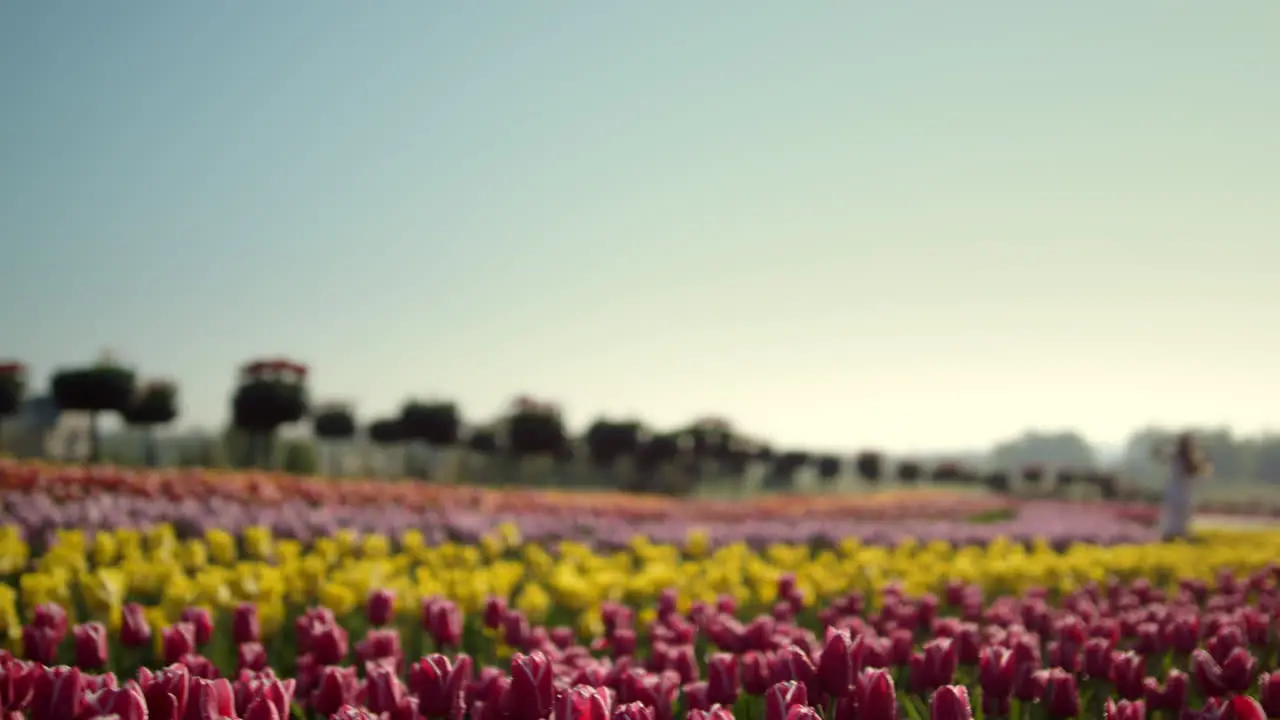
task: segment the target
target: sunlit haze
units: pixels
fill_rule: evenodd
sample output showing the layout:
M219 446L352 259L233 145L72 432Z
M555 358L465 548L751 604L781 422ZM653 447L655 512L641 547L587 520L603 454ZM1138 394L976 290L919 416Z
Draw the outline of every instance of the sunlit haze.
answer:
M976 447L1030 428L1070 428L1107 444L1148 423L1232 426L1241 433L1276 427L1280 400L1280 3L1150 0L1058 2L528 2L160 2L98 3L43 0L0 4L0 352L29 362L42 387L56 366L89 361L108 346L143 372L180 381L185 428L223 425L236 365L255 356L280 353L311 364L313 397L351 399L362 419L392 411L409 395L454 398L470 419L489 419L519 392L558 401L579 428L597 413L634 414L660 427L716 412L763 439L815 449Z

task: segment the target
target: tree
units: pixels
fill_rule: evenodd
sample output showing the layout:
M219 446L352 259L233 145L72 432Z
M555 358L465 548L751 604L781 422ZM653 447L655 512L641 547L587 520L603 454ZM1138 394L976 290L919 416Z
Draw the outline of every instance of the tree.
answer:
M917 482L923 474L921 465L914 461L906 460L899 463L897 467L897 472L898 480L904 484L913 484Z
M794 474L809 462L810 457L808 453L800 451L790 451L775 456L770 472L765 478L765 486L770 489L789 489L793 487L796 479Z
M60 370L52 378L52 392L56 403L63 410L85 412L89 414L89 460L96 463L99 459L100 447L98 425L98 416L105 412L124 413L134 401L136 377L133 371L117 364L109 354L105 354L98 362L90 366Z
M506 421L507 450L517 458L522 459L534 456L554 456L561 452L567 440L563 423L558 411L551 406L522 399L516 403L513 411Z
M819 477L825 482L829 484L837 479L840 473L841 467L841 463L839 458L833 455L825 455L817 458L817 472Z
M1011 491L1010 479L1008 473L1002 470L995 470L986 474L984 480L987 487L994 492L1002 494L1007 494Z
M21 409L26 387L26 370L24 365L16 361L2 361L0 365L0 448L3 443L3 421L7 417L15 414Z
M317 450L323 451L327 449L330 457L329 472L332 473L338 466L334 444L341 442L349 442L355 437L357 429L355 418L349 406L341 403L330 402L318 407L312 415L313 433L321 444Z
M876 483L882 478L884 461L882 456L879 452L869 451L863 451L856 456L855 461L855 465L860 475L869 483Z
M634 479L627 489L642 492L654 492L662 489L659 477L662 470L676 462L681 453L681 437L676 433L657 433L648 438L638 447L635 459L636 474Z
M144 464L154 468L158 463L158 456L154 434L154 428L172 422L178 416L177 391L175 384L166 380L152 380L144 383L138 388L131 404L122 411L122 417L126 424L132 427L141 429L144 435Z
M1096 467L1097 461L1093 449L1083 437L1074 432L1033 432L1025 433L1019 437L997 444L989 454L988 461L990 465L1005 468L1016 468L1031 464L1087 468Z
M468 447L472 451L482 455L491 455L497 451L497 437L493 430L489 428L473 428L470 433L467 442Z
M618 461L630 457L635 457L644 438L640 423L633 421L613 421L606 418L599 418L591 424L584 438L590 461L597 468L606 473L612 473Z
M459 439L461 428L460 415L456 404L447 402L422 402L410 399L402 408L400 415L400 421L406 440L423 442L435 449L456 444Z
M305 365L286 359L267 359L248 363L241 370L240 383L233 397L232 405L233 425L248 435L249 464L264 467L269 466L273 457L275 435L282 426L301 421L307 414L308 400L305 383L308 371Z
M402 443L405 437L404 431L401 425L399 416L375 420L368 426L368 436L378 449L380 458L379 469L386 471L386 452ZM403 457L400 464L403 471Z
M932 473L932 478L934 482L945 484L962 482L961 481L966 471L957 463L953 461L945 461L938 464L934 469Z

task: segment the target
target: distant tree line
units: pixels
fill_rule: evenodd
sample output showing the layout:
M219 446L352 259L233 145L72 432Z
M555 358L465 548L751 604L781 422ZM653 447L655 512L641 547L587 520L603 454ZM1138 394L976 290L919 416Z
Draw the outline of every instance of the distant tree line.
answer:
M762 490L792 489L802 473L822 487L850 475L872 485L889 479L902 484L922 482L982 485L1002 493L1029 488L1084 489L1108 498L1122 495L1130 478L1153 483L1160 470L1150 462L1152 448L1168 439L1172 431L1151 428L1135 433L1121 461L1104 468L1087 442L1076 433L1030 433L999 444L984 456L968 458L891 458L873 449L847 455L796 448L778 448L742 433L723 417L703 417L676 428L654 429L634 418L599 417L580 434L569 432L556 405L528 396L517 397L505 413L487 422L467 422L455 402L409 398L395 414L360 421L351 405L337 402L312 403L307 386L308 366L282 357L248 361L238 371L231 398L229 431L205 450L185 450L180 463L213 466L282 468L305 473L326 467L323 457L360 440L394 453L417 447L436 457L446 452L467 457L467 475L484 481L522 483L549 476L567 483L589 475L592 483L639 491L685 494L709 478L743 478L755 472ZM139 379L134 370L105 356L91 365L58 369L50 379L50 394L61 409L87 413L91 418L90 460L101 457L96 418L109 412L116 415L141 433L141 464L157 464L154 430L175 420L179 414L178 389L173 380ZM1280 482L1280 437L1235 438L1225 430L1202 432L1203 442L1221 477ZM0 419L19 410L28 384L22 363L0 363ZM315 443L295 439L277 442L281 429L308 424ZM431 478L434 467L419 473Z

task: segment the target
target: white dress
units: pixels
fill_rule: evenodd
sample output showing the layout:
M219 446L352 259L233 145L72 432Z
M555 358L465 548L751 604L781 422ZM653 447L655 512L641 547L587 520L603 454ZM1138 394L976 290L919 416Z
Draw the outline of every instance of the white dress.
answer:
M1173 462L1169 481L1165 490L1162 529L1163 537L1175 537L1184 536L1188 533L1192 512L1193 478L1179 463Z

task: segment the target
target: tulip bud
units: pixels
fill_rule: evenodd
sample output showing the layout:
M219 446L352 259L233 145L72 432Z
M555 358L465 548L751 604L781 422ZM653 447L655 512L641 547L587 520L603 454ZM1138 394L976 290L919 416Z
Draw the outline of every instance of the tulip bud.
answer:
M53 630L49 628L32 625L27 625L22 628L22 641L23 655L25 659L43 665L51 665L55 663L58 641Z
M1221 666L1212 658L1208 652L1202 649L1198 649L1192 652L1190 660L1191 664L1191 674L1206 697L1220 697L1228 693L1223 680Z
M708 664L707 698L710 703L731 706L736 702L740 691L740 678L738 656L726 653L717 653L710 656Z
M359 686L359 681L356 674L356 667L327 666L323 669L319 683L310 696L310 706L313 711L323 716L330 716L337 712L341 707L356 702Z
M982 691L983 700L990 697L1008 700L1012 694L1015 680L1016 665L1013 653L1006 648L995 646L989 646L980 652L978 680Z
M496 630L502 626L503 620L507 612L507 606L505 600L499 597L490 595L487 599L484 608L482 619L483 624L487 629Z
M241 716L245 720L287 720L287 717L282 717L276 707L270 702L264 698L256 698L249 705Z
M518 653L513 656L510 667L511 685L507 695L514 720L544 720L552 713L554 697L553 673L549 659L541 651L535 651L527 655Z
M468 655L460 654L451 661L448 657L438 654L433 654L424 657L410 667L408 684L410 693L417 698L419 711L427 720L458 720L465 712L464 695L472 676L472 660Z
M162 630L162 653L165 664L170 664L178 662L186 655L194 652L196 648L195 633L195 627L189 622L179 622Z
M804 685L794 681L785 681L774 684L765 692L765 701L764 720L786 720L787 712L791 706L808 705L808 696Z
M137 603L125 603L121 610L121 626L119 634L120 641L123 646L133 648L146 647L151 642L152 632L146 617L144 607Z
M201 607L188 607L183 610L180 617L180 621L190 624L193 630L193 639L196 647L203 647L211 641L214 625L212 616L208 609Z
M1063 720L1076 717L1080 711L1080 700L1075 676L1059 668L1055 668L1039 672L1044 676L1044 697L1045 707L1050 718L1057 720Z
M252 603L242 603L236 607L233 616L233 639L236 644L261 641L261 634L257 606Z
M108 651L107 630L103 624L96 622L91 622L77 625L73 629L73 633L75 645L75 665L83 670L96 670L106 666L108 658Z
M851 693L860 670L861 636L855 641L848 631L839 631L829 628L824 646L816 670L818 681L824 691L833 697L843 697Z
M859 678L856 690L858 699L857 704L860 720L897 720L897 699L893 680L888 670L880 668L863 670Z
M562 693L554 702L554 720L611 720L613 702L612 691L606 688L597 688L579 684Z
M138 671L139 684L146 702L150 720L181 720L185 716L191 682L189 668L180 664L173 664L165 668L154 672L144 667Z
M922 652L913 654L909 662L911 673L911 681L916 690L922 692L952 683L958 663L957 649L951 638L936 638L925 643L922 647Z
M49 630L52 636L56 638L55 644L59 643L66 637L68 622L66 611L58 603L43 603L35 606L31 625Z
M85 695L85 706L90 714L99 715L113 715L122 720L148 720L147 704L140 688L136 684L130 683L121 688L105 688Z
M1258 683L1258 699L1268 718L1280 718L1280 672L1261 673Z
M375 589L370 593L366 605L366 616L370 624L376 627L382 627L391 622L394 616L396 599L394 593L386 589Z
M1226 700L1225 706L1218 717L1228 720L1267 720L1267 716L1258 701L1246 695L1235 695Z
M1247 693L1253 683L1257 668L1257 659L1244 647L1236 647L1230 651L1221 667L1222 673L1222 683L1228 692L1240 694Z
M815 708L807 705L797 705L789 708L784 720L822 720L822 717ZM733 718L732 714L725 710L725 714L729 720Z
M349 652L349 645L348 632L341 626L333 623L313 628L310 641L312 654L316 662L321 665L336 665L345 661Z
M235 713L233 689L229 681L223 678L211 679L192 677L188 692L188 703L202 710L200 717L215 717L219 718L234 717Z
M267 654L263 644L256 642L240 644L237 649L237 669L258 672L265 670L267 666Z
M424 621L428 631L438 646L443 647L456 647L460 644L462 635L463 619L461 611L455 603L447 600L438 600L428 608L424 606Z
M930 700L930 720L972 720L973 714L967 687L962 685L943 685L936 690Z
M643 703L639 702L629 702L615 707L612 716L611 720L656 720L656 716L654 708Z
M1111 659L1110 678L1115 687L1117 695L1122 699L1134 701L1144 698L1144 684L1146 675L1144 658L1133 652L1115 653Z
M1104 720L1146 720L1146 709L1143 701L1121 700L1117 703L1113 698L1108 698L1104 706Z

